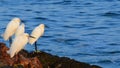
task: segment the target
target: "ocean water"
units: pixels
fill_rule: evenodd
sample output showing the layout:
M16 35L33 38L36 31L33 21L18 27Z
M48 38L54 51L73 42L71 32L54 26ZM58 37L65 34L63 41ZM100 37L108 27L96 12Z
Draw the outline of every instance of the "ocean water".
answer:
M1 0L0 3L0 33L1 35L4 31L6 26L12 18L17 17L21 18L22 22L25 23L26 27L26 32L29 33L38 25L42 23L46 25L45 32L43 36L38 40L38 49L49 53L63 57L68 57L72 59L74 59L78 61L85 62L98 65L104 68L120 68L120 0L13 0ZM29 51L33 51L35 46L31 46L29 43L28 45L26 45L25 49ZM4 41L1 36L0 38L0 42L5 42L8 46L8 41Z

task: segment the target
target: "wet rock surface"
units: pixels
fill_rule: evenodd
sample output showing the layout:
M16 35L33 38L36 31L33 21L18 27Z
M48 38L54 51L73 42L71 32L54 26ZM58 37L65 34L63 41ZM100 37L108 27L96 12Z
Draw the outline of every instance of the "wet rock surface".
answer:
M76 60L65 57L62 57L54 56L48 53L42 52L34 52L28 53L27 51L23 50L19 52L20 53L16 55L12 58L10 58L9 53L8 55L6 51L10 49L4 45L6 44L2 43L0 43L0 68L102 68L99 66L95 65L91 65L87 63L75 61Z

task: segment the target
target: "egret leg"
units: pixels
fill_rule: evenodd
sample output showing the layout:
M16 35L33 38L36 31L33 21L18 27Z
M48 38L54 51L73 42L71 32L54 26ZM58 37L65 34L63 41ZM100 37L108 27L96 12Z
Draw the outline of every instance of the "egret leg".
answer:
M11 46L12 42L12 37L10 37L9 40L9 46Z
M37 40L35 43L35 50L37 53Z
M17 54L16 53L14 57L16 62L17 60L18 62L18 58L19 58Z

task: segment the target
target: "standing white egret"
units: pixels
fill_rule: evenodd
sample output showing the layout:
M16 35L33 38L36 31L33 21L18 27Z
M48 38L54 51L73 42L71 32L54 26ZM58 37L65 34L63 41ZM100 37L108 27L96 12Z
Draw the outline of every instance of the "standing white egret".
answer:
M9 51L7 52L9 53L11 58L16 54L22 49L23 49L26 44L27 44L29 36L27 33L23 33L23 34L16 36L12 43Z
M41 24L38 26L32 31L31 36L35 37L36 38L31 38L30 37L29 42L31 45L35 43L35 51L37 51L37 41L39 38L40 37L43 35L45 26L44 24Z
M11 37L16 31L19 26L19 25L21 21L19 18L13 18L8 24L3 35L4 40L8 40L8 38L11 45L12 42L12 38Z
M15 36L17 36L23 34L25 31L25 26L23 22L18 28L16 32L15 31Z

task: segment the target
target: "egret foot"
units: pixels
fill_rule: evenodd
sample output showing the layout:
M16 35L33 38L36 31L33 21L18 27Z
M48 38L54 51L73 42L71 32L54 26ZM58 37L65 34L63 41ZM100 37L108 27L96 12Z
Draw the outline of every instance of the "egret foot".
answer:
M41 52L40 50L38 50L34 52L38 53L42 53Z
M43 53L39 50L35 51L32 53L35 54Z

